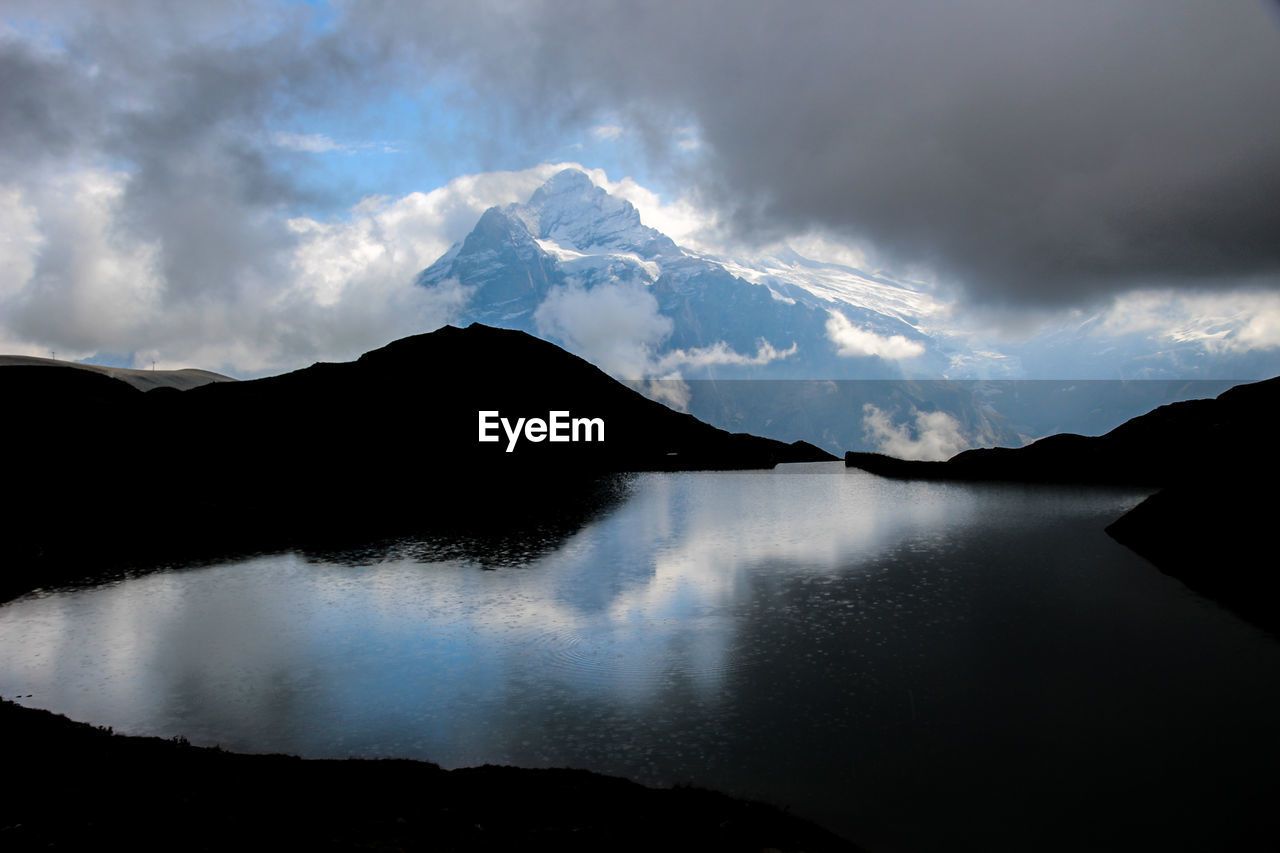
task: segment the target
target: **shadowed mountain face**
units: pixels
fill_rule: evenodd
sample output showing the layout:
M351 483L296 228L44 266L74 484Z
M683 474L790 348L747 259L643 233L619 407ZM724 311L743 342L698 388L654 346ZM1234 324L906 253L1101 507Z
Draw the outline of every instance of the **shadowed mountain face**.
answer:
M515 529L521 524L589 518L611 499L600 479L624 471L769 467L779 462L834 458L814 448L724 432L644 398L573 355L523 333L473 325L400 340L349 363L320 364L288 374L249 382L214 383L184 391L164 387L145 393L105 375L70 368L14 367L0 369L0 393L15 416L3 425L6 447L15 449L4 507L17 532L10 551L37 562L98 552L212 552L231 547L387 532L436 523ZM489 413L489 441L479 441L481 412Z

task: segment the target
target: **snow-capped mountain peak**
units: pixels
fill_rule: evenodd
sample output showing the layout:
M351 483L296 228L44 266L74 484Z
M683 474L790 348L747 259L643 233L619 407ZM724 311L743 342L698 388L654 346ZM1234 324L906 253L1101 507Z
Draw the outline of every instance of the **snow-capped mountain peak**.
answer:
M1116 359L1145 375L1196 374L1209 332L1181 333L1188 340L1156 341L1141 332L1118 337L1094 326L1045 331L1026 345L947 329L949 309L922 286L881 273L809 259L793 251L731 258L685 249L642 222L635 206L595 185L587 174L574 168L555 174L525 202L488 209L469 235L418 276L418 285L431 288L456 279L469 299L457 318L519 329L553 340L624 378L660 376L801 378L996 377L1062 373L1064 363L1083 376L1114 375ZM1258 372L1246 363L1241 376Z
M606 250L634 252L646 257L676 251L675 244L659 232L642 224L638 211L630 202L613 196L594 184L586 174L576 169L565 169L555 175L534 192L528 203L509 205L505 211L523 222L534 237L553 242L561 248L581 252Z
M614 367L633 379L641 375L772 376L900 376L907 372L939 371L946 363L921 324L930 313L930 297L901 283L847 268L811 262L792 254L764 261L734 260L682 249L667 236L643 224L634 205L599 188L584 171L566 168L535 190L528 202L487 209L471 233L417 278L427 288L453 278L473 292L463 319L517 328L550 338L591 359L587 340L626 356Z

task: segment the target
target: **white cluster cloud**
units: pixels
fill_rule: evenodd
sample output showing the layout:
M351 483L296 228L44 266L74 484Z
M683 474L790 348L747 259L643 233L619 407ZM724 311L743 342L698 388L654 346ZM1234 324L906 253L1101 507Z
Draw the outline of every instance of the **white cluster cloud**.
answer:
M897 360L912 358L923 354L925 349L922 344L898 334L885 337L866 329L855 326L847 317L835 310L829 312L826 328L828 339L837 346L837 354L843 357L862 357L875 356L886 359Z
M867 402L863 408L863 423L865 438L880 452L900 459L911 460L942 461L974 445L962 433L959 421L943 411L926 412L914 410L914 424L896 424L890 414Z
M0 179L0 351L75 358L131 356L135 366L201 366L245 377L296 368L315 360L345 360L403 335L429 331L457 317L470 294L457 285L428 289L413 287L413 277L466 235L487 207L523 201L550 176L577 163L555 162L517 171L497 171L458 177L442 187L397 198L369 196L338 217L302 216L280 221L264 218L226 225L210 210L207 255L226 245L250 245L241 262L204 269L195 257L184 264L171 236L141 226L128 201L134 188L131 172L78 165L47 173L42 180ZM538 315L539 328L621 378L679 378L680 371L714 365L760 365L795 354L794 343L761 341L755 353L739 353L725 344L661 353L672 327L642 286L610 285L589 290L575 286L552 294ZM1146 290L1119 295L1090 325L1096 336L1140 334L1178 344L1194 343L1214 356L1280 348L1280 293L1264 288L1212 293ZM643 220L684 244L716 252L722 224L688 197L666 199L628 177L613 181L600 169L584 169L596 184L636 205ZM925 352L921 344L902 335L878 335L832 310L825 328L840 356L907 360ZM319 152L341 145L324 136L299 136L275 141ZM806 249L838 254L839 244L819 239ZM188 238L197 249L205 234L197 230ZM832 259L855 263L864 259L851 255Z
M316 360L345 360L398 337L431 330L455 318L470 294L456 285L425 289L412 286L413 277L468 233L486 208L526 200L547 178L576 163L556 162L518 171L500 171L461 176L436 189L395 198L368 196L338 218L295 217L265 229L272 237L253 263L231 267L209 287L187 286L185 266L166 263L165 242L131 225L126 203L131 177L129 172L86 168L68 170L40 183L0 183L0 351L44 355L55 349L61 358L130 357L136 366L198 366L246 377L296 368ZM538 316L543 328L618 377L674 376L681 366L763 363L792 353L765 343L754 355L740 355L724 345L671 353L658 361L655 354L672 329L646 290L607 285L588 292L575 287L553 294ZM668 202L629 178L612 182L602 170L585 170L597 184L637 205L644 220L685 238L712 223L687 200ZM342 149L326 136L276 136L276 144L317 152Z
M1111 325L1149 324L1150 334L1230 356L1280 343L1276 198L1280 182L1280 135L1274 93L1280 61L1270 3L1208 4L1191 0L1129 0L1113 3L829 4L820 15L800 15L773 0L711 0L694 16L676 2L640 13L632 3L601 0L585 15L573 4L487 0L427 8L404 0L188 4L179 16L161 0L95 5L59 0L7 0L0 21L0 259L0 346L27 351L161 353L165 364L215 350L232 370L276 369L339 354L355 339L374 346L418 313L435 319L438 306L418 306L377 323L374 303L356 301L376 269L396 273L463 236L485 205L522 200L563 163L471 176L435 191L352 205L363 188L388 185L360 155L411 150L448 174L562 156L571 140L585 139L682 193L662 200L636 183L589 172L599 185L637 205L646 222L693 250L736 252L806 235L803 253L929 280L1019 335L1029 313L1091 312L1117 295ZM844 355L910 359L917 344L833 319L829 333ZM1173 294L1179 320L1149 302L1154 284ZM366 317L343 329L338 304ZM282 318L276 307L292 300L300 313ZM643 69L616 59L644 55Z
M271 139L272 143L282 148L289 150L310 153L324 153L350 150L350 146L339 143L324 134L299 134L280 131L273 133Z
M645 285L634 281L617 280L587 288L575 281L551 290L535 312L534 318L538 334L561 342L570 350L595 364L611 375L624 380L680 380L682 369L730 365L745 366L765 364L794 355L799 347L794 342L782 351L766 340L759 340L754 355L739 353L722 340L708 346L662 352L662 346L673 332L673 321L660 313L657 301ZM653 383L652 389L669 402L682 408L686 401L676 383Z
M245 270L216 290L190 291L174 286L160 260L160 246L121 227L121 201L127 187L127 174L85 169L32 189L0 186L0 350L41 355L55 349L63 359L132 354L134 365L201 366L246 376L301 366L315 359L346 359L401 336L434 329L451 319L466 301L466 291L458 286L427 289L412 287L412 276L440 254L452 217L469 214L469 184L390 202L372 198L355 207L347 221L326 223L300 218L287 222L291 237L264 268Z
M622 126L615 124L602 124L591 128L591 135L597 139L606 140L614 140L619 138L624 134L625 130Z
M291 218L256 263L234 268L212 288L183 287L184 268L164 264L164 244L131 227L124 204L130 181L128 172L85 168L63 173L37 184L0 183L0 352L78 358L131 356L135 366L199 366L245 377L296 368L316 360L345 360L402 336L433 330L456 316L470 294L456 285L426 289L413 286L413 277L466 235L487 207L523 200L566 164L555 163L515 172L493 172L459 177L439 188L398 198L368 197L338 219ZM638 325L653 322L642 312Z
M587 289L575 282L552 290L535 312L535 321L539 334L562 341L567 348L585 358L613 376L628 378L640 378L651 375L655 351L672 332L673 322L659 313L656 298L640 283L619 281Z
M786 349L780 350L763 338L758 341L756 355L745 355L734 350L724 340L705 347L673 350L664 354L658 359L649 373L661 376L670 376L684 367L700 368L714 366L760 366L792 356L798 351L798 345L794 342Z
M373 150L383 153L399 153L402 149L398 144L380 141L339 142L326 134L293 133L285 131L275 131L270 135L269 140L271 144L284 150L312 154L322 154L333 153L352 154Z
M680 411L687 411L692 397L692 391L682 376L682 371L687 368L697 369L716 366L760 366L795 355L799 346L794 342L786 349L780 350L767 340L760 338L755 355L739 353L722 340L705 347L673 350L663 354L646 367L641 380L632 383L645 395Z
M87 354L115 343L118 338L152 323L162 306L163 288L157 267L155 245L117 233L112 223L123 189L123 177L111 172L85 170L62 176L37 188L0 187L0 228L5 236L0 244L0 309L6 326L0 344L10 351L47 355L46 343L70 355L76 351Z

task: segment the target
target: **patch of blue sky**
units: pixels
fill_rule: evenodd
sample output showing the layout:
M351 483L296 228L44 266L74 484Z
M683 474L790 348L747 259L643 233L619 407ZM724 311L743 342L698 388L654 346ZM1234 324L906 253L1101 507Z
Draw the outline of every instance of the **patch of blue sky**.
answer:
M451 152L461 119L445 100L429 90L414 94L389 91L344 111L299 112L278 123L266 141L277 169L287 175L302 192L302 209L289 211L292 215L327 216L348 208L369 196L401 197L415 191L426 191L441 185L456 176L460 158Z
M74 363L107 367L128 368L136 368L134 353L115 353L102 351L81 359L76 359Z
M305 6L309 13L306 22L307 33L320 34L329 31L338 20L339 15L333 4L325 0L281 0L285 6Z
M363 199L372 196L396 198L441 187L460 175L492 171L517 171L550 162L572 162L603 170L614 181L628 176L658 192L663 191L648 166L651 154L640 134L620 124L602 121L586 125L553 122L523 123L516 114L500 114L491 106L443 80L414 92L389 89L347 110L294 114L277 126L268 141L276 167L301 190L295 208L287 213L325 219L340 218ZM673 131L672 148L679 151L686 132ZM494 133L494 127L507 127L508 133Z

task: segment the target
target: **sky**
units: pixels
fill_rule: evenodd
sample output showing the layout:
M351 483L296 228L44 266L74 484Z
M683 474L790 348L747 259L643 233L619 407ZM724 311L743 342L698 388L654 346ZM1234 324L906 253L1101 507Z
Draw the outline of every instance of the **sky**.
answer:
M1193 326L1205 317L1229 316L1247 346L1280 348L1280 4L1273 0L914 0L910 3L707 0L672 2L477 0L468 3L248 0L209 4L130 0L78 2L0 0L0 351L169 367L200 366L247 377L347 357L444 322L457 311L456 296L407 286L491 205L519 201L564 164L581 165L602 185L636 202L646 223L698 248L729 251L788 242L820 256L923 281L968 324L1014 336L1072 312L1098 311L1117 328Z

